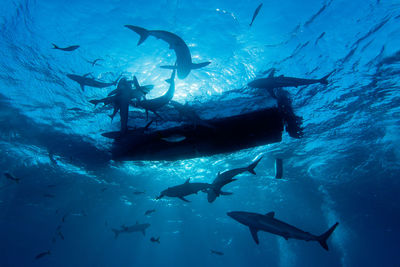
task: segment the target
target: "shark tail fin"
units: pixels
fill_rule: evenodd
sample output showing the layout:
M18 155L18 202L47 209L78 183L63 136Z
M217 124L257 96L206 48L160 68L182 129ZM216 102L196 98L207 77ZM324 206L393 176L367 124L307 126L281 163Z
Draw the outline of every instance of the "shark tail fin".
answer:
M206 66L210 64L211 62L208 61L206 62L199 63L195 64L197 63L192 63L191 69L198 69Z
M59 48L56 44L52 43L53 47L53 49L59 49Z
M328 83L327 78L328 80L329 76L336 70L334 70L328 74L320 79L319 82L322 84L327 85Z
M256 175L256 172L254 170L255 168L263 157L261 156L260 158L251 164L247 167L247 171L251 173L252 174Z
M155 239L156 242L160 244L160 237L156 238L158 239Z
M120 231L116 229L112 229L113 233L114 231L115 237L114 235L115 239L117 239L120 232Z
M139 46L141 44L147 39L149 35L149 31L143 28L136 26L130 25L126 25L124 26L134 31L135 32L140 35L140 38L137 45Z
M337 221L330 229L323 234L317 237L317 240L324 249L328 251L329 249L327 244L327 240L336 228L337 227L339 223Z

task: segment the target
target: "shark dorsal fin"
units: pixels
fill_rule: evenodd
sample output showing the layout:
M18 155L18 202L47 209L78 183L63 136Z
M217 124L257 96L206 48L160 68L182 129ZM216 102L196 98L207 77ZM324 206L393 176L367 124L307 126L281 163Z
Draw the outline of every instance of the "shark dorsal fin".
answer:
M92 73L90 72L85 74L84 73L83 77L86 77L90 75Z
M188 178L185 182L185 184L189 183L190 182L190 178Z
M265 216L272 217L272 219L275 215L275 212L269 212L265 214Z
M274 76L275 72L275 68L273 68L270 73L268 77L269 78L275 77Z

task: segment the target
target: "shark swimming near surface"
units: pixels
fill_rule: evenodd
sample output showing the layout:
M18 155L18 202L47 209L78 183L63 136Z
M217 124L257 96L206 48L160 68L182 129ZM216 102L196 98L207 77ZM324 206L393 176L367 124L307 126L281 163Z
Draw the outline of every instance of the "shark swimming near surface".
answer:
M282 75L280 76L274 76L275 70L272 70L267 78L262 78L254 80L249 83L248 84L249 87L256 88L260 88L269 89L287 87L295 87L312 84L319 83L326 85L328 84L328 80L327 80L329 77L334 71L319 79L307 79L290 77L286 77Z
M287 241L290 238L308 241L318 241L325 250L329 250L327 243L326 244L327 240L336 228L339 223L337 222L328 230L324 234L317 236L301 230L295 227L277 219L275 219L275 212L270 212L264 215L256 213L239 211L227 212L228 216L242 224L248 226L252 236L257 245L259 244L258 231L263 231L267 232L284 237Z
M212 62L205 62L196 64L192 62L191 52L186 44L180 37L173 33L167 31L159 30L148 30L137 26L129 25L124 25L129 29L135 32L141 36L138 42L138 46L144 42L149 36L153 36L164 41L169 44L170 49L174 49L176 56L176 66L161 66L161 68L172 69L177 69L177 75L179 79L184 79L189 75L190 71L194 69L198 69L207 66Z
M119 79L120 79L120 75L114 82L107 83L99 81L93 78L89 78L90 73L88 73L84 75L83 76L74 74L67 74L66 76L70 79L78 83L83 91L85 86L99 88L104 88L112 86L117 84Z
M115 235L115 239L117 239L119 235L119 234L123 233L142 232L144 236L145 235L145 231L149 226L150 228L150 224L146 223L141 224L137 222L136 223L135 225L129 226L122 225L121 228L122 229L112 229Z
M233 193L229 192L225 192L221 191L222 187L232 182L237 180L238 179L233 179L234 177L247 171L251 173L252 174L256 175L255 171L254 170L262 158L261 156L260 158L246 167L233 169L222 173L219 172L217 176L214 180L207 192L207 198L209 203L211 203L215 201L218 196L223 195L230 195Z
M163 95L157 98L146 100L142 100L137 102L137 106L146 110L146 116L148 120L148 111L152 111L153 113L159 117L161 117L157 112L158 109L168 104L173 97L175 92L175 79L176 69L174 69L172 73L170 78L165 81L170 84L168 91Z
M190 178L186 180L184 184L178 185L177 186L169 187L165 190L161 192L159 196L156 199L158 200L165 196L172 197L176 197L186 202L191 202L184 197L192 194L196 194L200 191L206 192L206 190L210 188L211 185L207 183L190 183Z
M73 51L79 48L81 46L77 45L74 45L62 48L53 43L52 46L53 44L53 49L55 49L69 52L72 51Z

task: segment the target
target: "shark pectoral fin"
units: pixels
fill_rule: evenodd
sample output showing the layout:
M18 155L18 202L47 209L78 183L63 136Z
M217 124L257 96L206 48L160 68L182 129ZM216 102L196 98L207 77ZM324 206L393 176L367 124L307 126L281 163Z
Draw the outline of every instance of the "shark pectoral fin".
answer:
M220 195L231 195L234 193L232 192L226 192L220 191Z
M197 63L192 63L191 69L198 69L206 66L210 64L211 62L208 61L206 62L199 63L195 64Z
M257 233L259 231L255 228L251 227L249 227L251 234L253 238L257 245L258 243L259 245L259 241Z
M180 199L186 202L191 202L183 197L179 197Z
M273 68L270 73L268 77L269 78L275 77L274 76L276 70L277 69Z

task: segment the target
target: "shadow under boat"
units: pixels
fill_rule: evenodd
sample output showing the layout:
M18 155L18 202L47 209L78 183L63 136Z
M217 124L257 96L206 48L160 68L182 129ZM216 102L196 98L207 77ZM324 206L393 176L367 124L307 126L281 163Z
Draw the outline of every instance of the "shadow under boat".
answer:
M275 100L273 106L263 107L259 109L242 111L237 115L203 120L205 124L194 127L193 124L186 124L170 127L163 129L155 129L143 127L128 131L125 135L120 136L120 132L112 132L104 133L101 135L115 140L111 150L113 159L118 161L141 160L161 160L170 161L215 155L215 154L228 153L248 148L279 142L282 140L282 134L285 127L291 137L297 138L301 138L301 118L294 115L289 98L280 98ZM168 137L183 137L172 141ZM234 103L237 105L243 107L242 103Z

